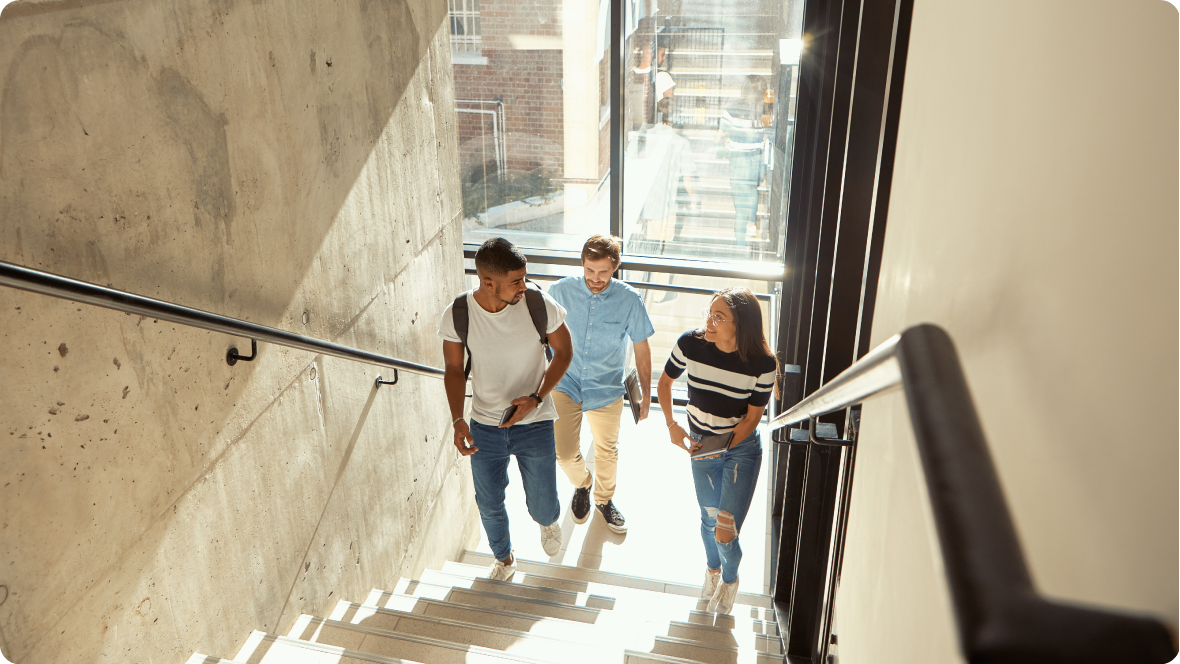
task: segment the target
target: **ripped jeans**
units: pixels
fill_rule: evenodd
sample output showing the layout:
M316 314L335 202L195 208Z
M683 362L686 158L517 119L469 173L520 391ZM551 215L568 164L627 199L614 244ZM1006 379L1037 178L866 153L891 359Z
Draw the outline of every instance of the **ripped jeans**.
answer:
M701 512L701 533L709 569L721 568L724 583L732 583L738 578L738 568L742 555L738 534L748 512L756 485L762 460L762 447L759 434L756 429L750 436L715 458L691 460L697 498ZM731 519L735 536L729 543L718 542L715 535L720 514L723 530ZM701 435L692 433L693 440L699 440Z

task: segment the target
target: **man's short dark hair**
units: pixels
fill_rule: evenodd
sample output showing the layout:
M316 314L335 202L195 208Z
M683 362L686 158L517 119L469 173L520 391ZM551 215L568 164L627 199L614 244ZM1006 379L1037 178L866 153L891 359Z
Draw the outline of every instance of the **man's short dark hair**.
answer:
M514 245L504 238L496 237L484 241L476 252L475 259L476 268L481 274L500 276L526 267L527 259Z

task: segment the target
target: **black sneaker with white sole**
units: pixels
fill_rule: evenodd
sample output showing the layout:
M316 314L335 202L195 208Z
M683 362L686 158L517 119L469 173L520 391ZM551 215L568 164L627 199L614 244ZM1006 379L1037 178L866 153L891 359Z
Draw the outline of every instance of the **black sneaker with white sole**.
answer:
M577 488L570 504L570 508L576 524L584 524L590 516L590 487L587 488Z
M608 503L596 505L607 525L611 530L617 533L624 533L627 529L625 519L613 504L613 501L606 502Z

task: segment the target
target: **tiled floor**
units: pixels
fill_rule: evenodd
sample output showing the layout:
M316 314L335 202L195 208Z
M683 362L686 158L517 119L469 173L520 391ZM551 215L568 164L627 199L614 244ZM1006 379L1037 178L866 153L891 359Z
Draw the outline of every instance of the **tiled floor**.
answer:
M636 425L625 407L620 437L618 479L614 503L627 520L628 532L619 536L607 528L596 510L587 524L575 525L568 507L574 489L558 468L558 491L562 506L563 547L556 556L547 557L541 547L538 526L527 513L520 477L514 460L510 467L506 501L514 550L522 558L590 568L681 583L700 584L706 564L700 533L699 509L695 497L688 455L670 443L662 413L654 406L650 417ZM764 456L754 500L740 535L743 551L740 575L742 592L767 593L769 540L768 505L769 448L763 431ZM583 424L582 450L592 464L592 448L589 424ZM482 528L478 551L491 553ZM687 423L682 409L677 408L677 420Z

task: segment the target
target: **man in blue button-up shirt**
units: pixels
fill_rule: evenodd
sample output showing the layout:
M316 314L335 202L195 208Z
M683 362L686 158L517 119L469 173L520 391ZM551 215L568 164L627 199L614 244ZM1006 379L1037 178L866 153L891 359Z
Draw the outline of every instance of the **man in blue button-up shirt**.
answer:
M558 464L576 488L570 507L576 523L585 523L590 513L590 489L594 486L594 502L610 529L620 533L626 530L625 520L613 503L618 453L617 446L624 391L623 383L627 338L633 343L640 388L644 394L640 417L645 419L650 408L651 354L647 339L655 332L640 295L635 289L611 277L620 262L621 243L618 238L596 235L586 242L581 255L584 276L564 278L549 288L548 293L567 310L566 324L572 336L574 351L569 369L552 393L559 417L554 428ZM588 470L580 450L580 432L583 413L590 424L595 450L595 477Z

